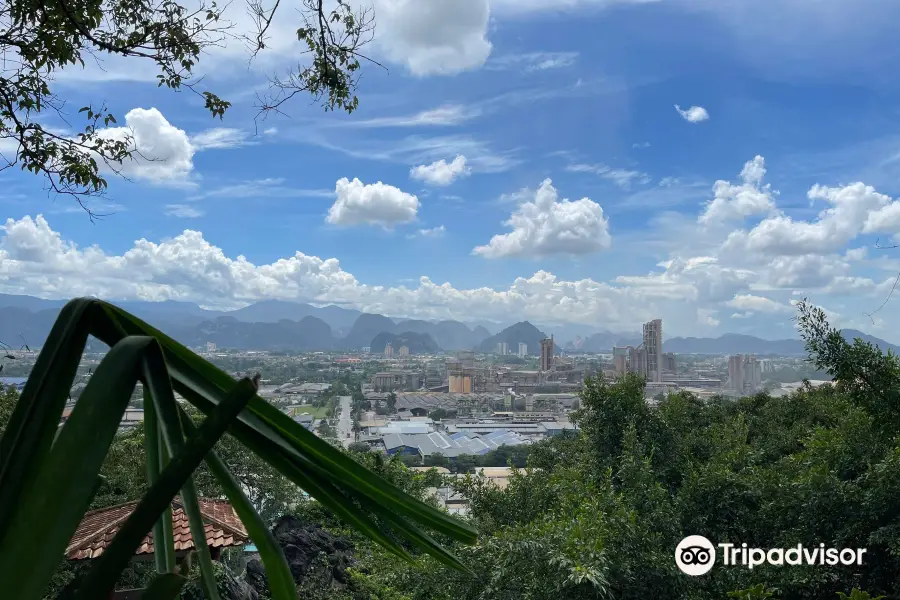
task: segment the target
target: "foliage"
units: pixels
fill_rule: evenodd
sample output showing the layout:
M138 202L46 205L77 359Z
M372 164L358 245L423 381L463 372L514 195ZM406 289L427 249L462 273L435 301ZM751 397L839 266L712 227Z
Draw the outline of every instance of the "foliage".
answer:
M371 451L371 446L364 442L354 442L348 445L348 449L350 452L367 453Z
M103 130L118 121L103 105L85 106L78 113L85 118L80 132L67 133L46 125L46 113L56 113L66 122L65 101L52 90L54 78L61 70L82 68L89 61L108 56L153 64L159 85L176 91L187 90L199 95L212 116L222 118L230 103L202 87L195 74L202 52L230 41L247 45L253 57L266 46L267 32L280 2L267 10L259 0L248 0L248 11L258 30L252 35L234 32L222 6L203 0L185 5L173 0L134 2L130 0L87 0L81 3L10 0L0 7L0 45L4 61L0 77L0 140L10 140L17 148L14 156L4 156L7 168L15 166L43 176L49 190L78 198L103 193L107 185L100 164L117 172L125 162L141 155L131 135L111 135ZM373 22L370 10L356 11L344 0L339 0L330 10L319 0L304 0L300 16L303 22L296 32L299 40L306 45L310 63L290 72L287 77L273 80L270 92L258 100L261 111L280 110L285 101L300 93L309 93L328 109L352 111L359 105L355 90L360 68L361 48L372 38Z
M158 575L150 586L187 581L175 572L175 553L169 514L171 500L180 493L195 540L205 537L192 475L203 460L249 531L266 564L273 598L297 597L283 554L238 482L212 448L228 428L242 445L318 498L323 505L398 556L408 556L399 539L409 548L427 549L443 563L460 566L455 558L415 526L415 521L453 539L472 539L472 530L411 497L320 440L256 395L256 381L234 380L182 346L123 310L96 299L77 299L63 307L0 439L0 572L6 591L21 600L41 598L69 541L96 493L97 481L136 383L140 378L145 390L144 446L148 488L133 513L83 579L72 581L75 600L106 596L152 526ZM89 333L112 347L95 371L66 423L58 426ZM205 593L211 600L217 597L209 552L200 544L197 556ZM175 391L206 416L198 427L177 404Z

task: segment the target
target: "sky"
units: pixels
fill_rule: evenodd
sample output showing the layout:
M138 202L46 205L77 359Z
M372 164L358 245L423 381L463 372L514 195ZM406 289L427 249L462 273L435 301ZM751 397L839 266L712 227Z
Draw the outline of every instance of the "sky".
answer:
M49 196L38 176L9 169L0 175L0 292L59 298L90 294L110 299L185 300L212 308L233 308L270 298L339 305L399 317L506 322L524 320L630 333L652 318L663 318L665 337L747 333L766 338L795 337L795 302L808 297L839 327L853 327L894 342L900 299L891 295L900 267L900 218L900 44L893 30L900 6L891 0L374 0L375 37L365 52L380 64L364 63L358 89L359 108L351 114L326 111L307 97L296 97L277 114L259 115L257 100L270 79L305 60L294 36L301 0L283 1L265 50L252 60L239 42L211 49L199 62L202 85L233 103L223 120L213 119L195 94L158 88L152 64L105 58L56 74L52 89L67 100L68 119L45 113L41 122L62 132L79 129L78 106L105 104L134 138L141 156L123 166L124 178L110 173L108 194L89 206L106 217L93 222L71 198ZM243 8L234 3L226 14L238 29L247 26Z

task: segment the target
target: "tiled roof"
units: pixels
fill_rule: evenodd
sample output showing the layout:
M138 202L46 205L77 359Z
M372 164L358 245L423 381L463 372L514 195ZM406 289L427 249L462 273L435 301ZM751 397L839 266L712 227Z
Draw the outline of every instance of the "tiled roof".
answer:
M101 555L111 542L115 535L137 506L138 501L97 510L86 513L66 550L66 555L69 560L79 560L96 558ZM209 547L243 546L249 539L248 533L230 504L223 500L199 499L200 509L205 526L206 542ZM194 544L190 532L188 520L180 500L176 498L172 504L173 532L176 552L194 549ZM137 551L137 555L153 554L154 550L152 532L145 537Z

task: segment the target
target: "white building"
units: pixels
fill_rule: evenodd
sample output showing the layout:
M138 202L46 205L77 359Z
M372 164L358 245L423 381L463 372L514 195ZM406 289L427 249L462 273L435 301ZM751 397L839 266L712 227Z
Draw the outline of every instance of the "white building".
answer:
M525 358L527 355L527 344L525 343L520 342L518 345L518 352L517 354L519 358Z

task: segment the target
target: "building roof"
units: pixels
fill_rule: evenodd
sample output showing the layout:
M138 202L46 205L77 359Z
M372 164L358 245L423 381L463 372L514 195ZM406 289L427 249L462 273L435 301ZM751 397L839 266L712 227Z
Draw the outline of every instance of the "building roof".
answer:
M108 546L120 528L137 507L139 502L135 501L86 513L65 551L68 560L79 560L98 558ZM225 500L199 499L200 509L205 526L206 542L208 547L219 547L242 546L248 542L249 535L231 505ZM195 548L181 499L177 498L172 503L172 517L176 552ZM137 550L136 555L145 555L154 553L152 532L146 536Z
M479 455L485 454L503 445L517 445L530 443L525 439L513 432L503 432L503 435L496 435L492 437L460 434L454 437L442 432L433 432L425 434L390 433L384 436L385 447L389 451L404 447L415 448L424 456L438 453L451 458L464 454Z

